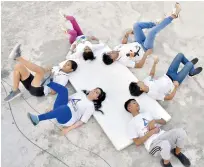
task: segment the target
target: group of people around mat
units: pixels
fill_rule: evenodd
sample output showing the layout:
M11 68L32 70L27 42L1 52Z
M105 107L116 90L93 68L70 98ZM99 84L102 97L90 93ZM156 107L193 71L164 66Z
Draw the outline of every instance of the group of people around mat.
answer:
M52 109L43 114L37 115L29 113L27 114L33 125L38 125L41 121L55 119L62 127L63 135L74 129L88 122L88 121L95 111L104 112L100 110L102 103L106 98L106 93L102 88L98 87L92 90L82 90L69 97L68 89L65 87L68 81L69 75L77 70L78 64L73 60L68 60L62 66L55 66L51 68L44 68L33 63L25 59L21 54L21 44L17 44L13 49L9 57L19 63L14 66L13 77L13 87L11 92L4 100L8 102L20 95L19 85L20 81L31 94L36 97L58 94ZM162 130L161 126L167 124L163 118L143 112L140 113L140 107L138 103L135 99L129 99L124 103L124 107L127 112L131 113L133 117L128 124L127 133L130 139L132 139L137 146L144 144L149 153L154 156L160 155L162 158L160 162L163 167L173 167L170 161L171 153L180 160L183 165L187 167L191 165L190 161L181 151L184 147L185 142L187 137L186 133L183 129L177 128L167 131ZM142 68L148 56L153 53L153 48L156 35L167 26L172 23L173 20L178 18L181 11L181 5L176 3L171 15L156 22L136 22L131 30L128 30L122 40L122 44L118 45L110 52L103 53L102 58L102 62L108 65L118 62L129 68ZM198 74L202 71L202 67L194 67L198 61L198 57L190 61L182 53L178 53L169 67L166 74L157 79L154 77L157 65L159 61L158 57L154 57L154 62L148 77L145 80L136 82L132 81L129 86L129 91L132 96L139 96L144 93L156 100L170 100L174 97L179 86L188 75L192 77ZM62 27L63 31L69 35L69 41L71 45L68 56L76 57L74 56L82 57L86 61L94 61L95 58L94 51L103 46L97 38L93 36L88 36L84 35L78 24L73 16L68 16L60 12L60 15L66 20L70 21L74 29L72 30ZM145 36L143 29L151 29L149 33ZM182 69L178 71L180 64L184 65ZM132 37L133 40L130 44L129 42ZM36 74L32 75L30 71Z

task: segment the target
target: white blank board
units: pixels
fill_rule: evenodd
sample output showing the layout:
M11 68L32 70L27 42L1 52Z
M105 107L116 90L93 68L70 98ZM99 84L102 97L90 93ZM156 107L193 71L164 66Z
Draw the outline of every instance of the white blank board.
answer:
M99 50L94 53L97 58L93 61L86 61L86 62L81 59L79 63L78 69L70 75L70 81L76 90L79 91L84 89L89 90L100 87L106 92L107 96L105 100L102 104L102 109L105 114L103 115L99 112L94 112L94 117L117 150L121 150L133 143L133 140L128 139L127 132L127 125L133 116L124 109L124 104L128 99L133 98L137 100L140 105L140 112L150 112L160 116L167 121L171 120L171 116L162 108L158 102L152 99L145 94L143 94L139 97L134 97L130 95L129 90L129 86L130 82L139 80L133 75L129 69L118 62L114 62L112 65L106 66L102 61L102 53L111 49L107 46ZM140 72L142 72L142 68Z

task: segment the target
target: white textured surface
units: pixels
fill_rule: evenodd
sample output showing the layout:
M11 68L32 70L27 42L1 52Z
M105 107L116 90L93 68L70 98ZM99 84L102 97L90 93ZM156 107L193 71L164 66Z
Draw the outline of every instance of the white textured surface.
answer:
M102 109L105 114L103 115L99 112L95 112L94 116L97 121L108 137L117 150L121 150L133 143L133 140L128 139L127 132L127 125L133 116L124 109L124 104L128 99L132 98L129 92L129 86L130 82L138 80L132 73L129 69L118 62L114 62L112 65L106 66L102 61L102 53L110 50L109 46L105 47L93 53L97 58L93 61L81 61L79 68L70 76L70 81L76 90L78 91L86 89L86 90L90 90L96 87L100 87L106 92L107 96L105 100L102 104L103 105ZM167 121L169 121L171 117L158 103L158 102L150 98L145 94L144 94L137 98L141 108L141 112L150 112L161 117Z

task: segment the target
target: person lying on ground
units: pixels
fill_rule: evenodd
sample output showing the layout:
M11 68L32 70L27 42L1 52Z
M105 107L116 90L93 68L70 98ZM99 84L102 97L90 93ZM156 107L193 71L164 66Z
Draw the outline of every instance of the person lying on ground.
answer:
M153 156L159 156L160 154L161 158L162 158L160 162L162 167L172 167L170 160L171 154L172 153L185 167L189 167L191 165L190 161L181 151L184 147L185 142L187 139L187 135L185 131L183 129L179 128L172 129L168 131L161 130L161 126L166 124L166 122L163 118L150 114L152 113L144 112L140 112L140 107L136 100L134 99L130 99L125 102L124 106L126 110L127 111L132 114L133 117L129 123L128 122L127 130L129 138L132 139L137 146L144 144L149 154Z
M69 16L64 14L60 11L60 14L64 19L69 20L72 25L73 29L73 30L68 29L64 28L61 24L61 29L67 34L69 35L69 41L71 45L70 49L67 55L67 58L70 58L70 56L73 58L79 58L82 56L85 61L88 60L94 60L95 58L94 54L93 52L103 47L105 45L101 43L100 44L99 39L93 36L85 36L83 33L76 20L73 16Z
M142 68L148 56L152 54L154 45L154 42L157 34L166 27L175 19L177 19L181 10L180 4L176 3L172 13L169 17L165 18L160 22L155 23L153 22L136 22L133 27L133 31L129 30L122 41L123 42L112 51L103 54L103 62L107 65L109 65L117 61L126 66L130 68ZM130 34L134 34L134 37L136 42L129 44L127 44L128 40L128 38ZM147 34L147 36L144 35L143 29L150 29L151 27L151 31Z
M164 76L160 77L157 79L155 79L155 75L156 67L159 61L158 57L155 57L154 62L154 63L148 77L143 81L133 82L130 83L129 88L130 94L133 96L139 96L144 92L152 98L156 100L172 100L174 97L179 86L184 80L187 76L192 76L190 77L197 75L202 71L202 67L194 68L195 64L198 62L198 58L194 58L194 59L190 61L181 53L178 53L172 62L167 72ZM182 69L178 72L179 67L181 63L184 65Z
M102 104L106 97L106 93L100 88L98 87L90 91L83 90L76 93L70 98L69 96L68 89L65 87L61 85L54 82L50 82L48 77L47 81L42 81L43 85L46 85L52 89L56 92L57 92L57 97L55 101L53 109L46 113L37 116L30 113L28 113L29 118L33 124L34 125L40 124L38 123L45 120L47 120L56 119L59 124L63 127L62 133L65 134L74 129L79 127L85 123L89 122L88 121L95 111L99 111L103 113L99 108L101 108Z
M63 66L62 68L59 66L53 66L51 70L51 68L44 68L37 65L23 58L21 54L21 44L17 44L13 49L9 57L10 58L18 62L15 66L14 68L13 75L13 85L12 90L10 93L4 100L8 102L14 99L20 95L21 95L21 91L19 89L19 83L21 82L25 88L29 91L31 95L39 97L40 96L48 95L49 94L54 95L56 92L52 89L46 86L40 86L41 82L42 78L43 80L44 75L50 71L53 73L53 81L58 83L64 86L67 84L69 77L70 74L77 69L78 66L76 62L72 60L68 60ZM35 75L31 74L30 70L31 71L35 73Z

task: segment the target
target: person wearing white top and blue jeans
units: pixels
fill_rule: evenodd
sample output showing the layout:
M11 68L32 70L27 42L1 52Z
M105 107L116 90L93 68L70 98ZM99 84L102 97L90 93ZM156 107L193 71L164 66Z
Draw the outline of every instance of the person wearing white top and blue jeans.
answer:
M139 96L144 92L152 98L156 100L172 100L176 93L178 87L188 75L192 77L193 76L197 75L202 71L202 67L194 68L194 65L198 62L198 58L194 58L194 59L190 61L181 53L178 53L172 62L167 72L164 76L160 77L157 79L154 77L156 69L156 66L159 60L157 56L154 59L154 63L151 70L149 75L144 81L132 82L130 83L129 88L130 94L133 96ZM178 70L181 63L185 66L179 71Z
M122 44L127 45L128 39L130 35L130 34L134 34L135 42L137 42L143 47L144 53L142 56L142 60L141 58L137 63L134 62L130 64L135 64L134 66L131 65L132 68L142 68L147 58L150 54L152 54L154 46L154 42L157 34L172 22L172 20L178 18L178 16L181 10L180 4L176 2L174 10L170 16L164 19L158 24L157 24L153 22L139 22L135 23L133 27L133 31L128 31L124 37L122 41ZM109 65L116 61L118 61L119 53L115 51L111 51L103 54L103 62L107 65ZM149 32L146 37L142 29L149 29L152 28L150 32ZM135 51L131 50L129 50L129 54L134 56ZM128 64L129 66L129 63L127 63Z
M191 164L189 160L181 151L184 147L185 142L187 138L187 136L186 132L182 129L174 129L167 131L161 130L161 126L166 124L166 121L162 118L158 116L154 115L150 114L152 113L142 112L140 114L140 107L136 100L134 99L130 99L125 102L124 106L126 110L127 111L133 115L132 119L129 123L127 127L127 133L130 139L132 139L137 146L144 144L146 148L150 155L156 156L161 155L162 158L160 162L162 166L163 167L172 167L170 160L170 155L171 153L180 160L180 161L185 167L189 167Z

